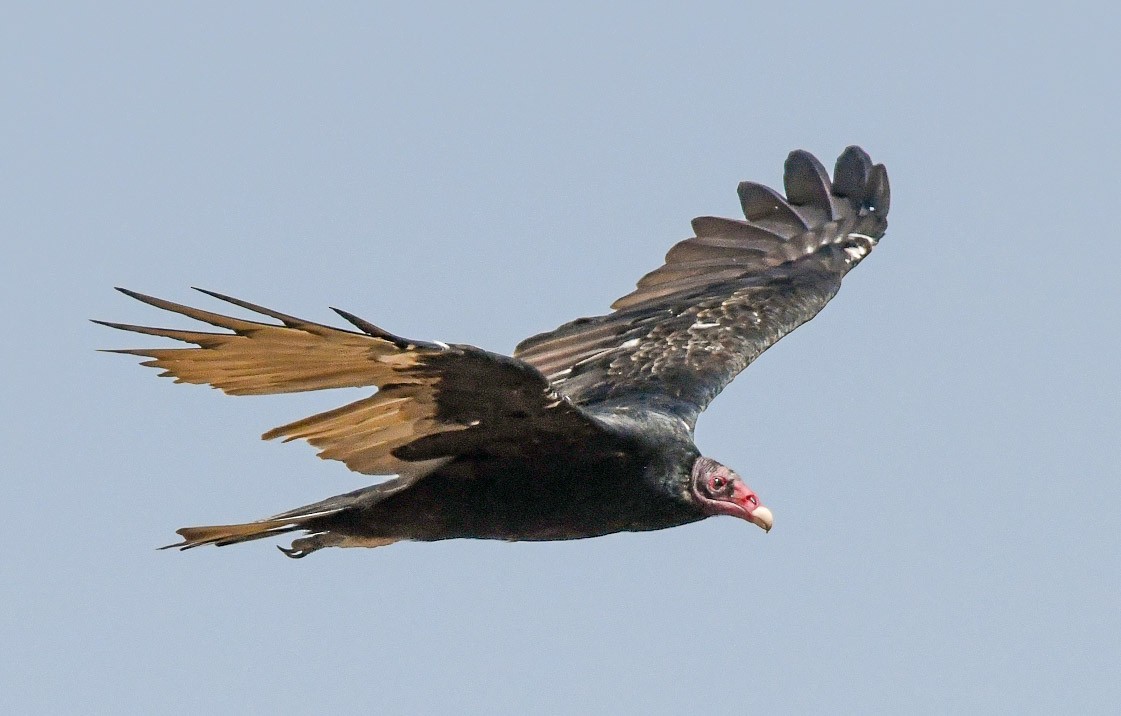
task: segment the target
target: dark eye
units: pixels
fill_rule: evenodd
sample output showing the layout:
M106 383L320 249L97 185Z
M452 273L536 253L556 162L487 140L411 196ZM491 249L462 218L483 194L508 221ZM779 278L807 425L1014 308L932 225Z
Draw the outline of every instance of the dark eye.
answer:
M711 483L714 490L720 490L724 488L727 483L726 482L725 478L717 476L718 477L714 477Z

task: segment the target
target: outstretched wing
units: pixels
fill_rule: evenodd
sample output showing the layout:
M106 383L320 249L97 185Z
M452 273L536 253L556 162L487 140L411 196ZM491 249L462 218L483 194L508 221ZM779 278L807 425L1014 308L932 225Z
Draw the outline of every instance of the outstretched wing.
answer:
M693 219L694 236L677 244L667 254L665 264L642 278L633 292L615 301L613 314L574 320L551 332L529 338L517 347L515 356L537 367L560 392L578 405L632 400L673 412L693 426L699 413L734 377L776 341L818 313L839 289L842 277L872 250L886 229L890 194L886 171L858 147L850 147L838 158L832 180L817 159L803 150L790 153L785 166L785 198L763 185L744 181L738 190L746 221L709 217Z
M222 328L229 332L206 332L157 328L96 321L110 327L195 344L190 348L131 349L112 351L150 358L141 365L156 367L178 382L210 385L233 395L255 395L374 385L380 390L370 397L269 430L263 438L305 439L320 450L319 457L343 461L350 469L364 474L420 477L443 462L462 454L533 454L534 450L558 451L604 435L602 425L560 396L537 370L522 361L464 345L450 345L411 341L395 336L344 311L335 310L363 332L357 332L317 324L209 291L204 293L273 319L279 323L265 323L226 316L119 289L144 303Z

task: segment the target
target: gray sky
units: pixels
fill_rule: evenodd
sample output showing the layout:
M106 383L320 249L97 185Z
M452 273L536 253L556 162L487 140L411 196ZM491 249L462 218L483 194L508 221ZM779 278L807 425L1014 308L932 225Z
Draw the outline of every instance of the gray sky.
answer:
M529 713L1115 712L1121 705L1121 601L1118 223L1118 18L1060 3L1050 10L946 4L925 15L892 3L821 6L734 3L684 9L556 5L548 11L491 7L255 4L31 6L8 7L0 32L4 110L0 115L0 285L6 324L2 361L4 553L0 591L0 708L11 713ZM726 517L664 532L544 545L457 541L326 552L292 563L267 544L156 553L179 526L256 518L365 484L305 446L260 442L261 431L353 397L327 394L241 399L160 379L128 358L92 352L139 342L85 321L160 322L159 314L110 290L115 284L212 307L193 284L322 321L335 304L401 334L510 351L519 338L604 309L682 237L696 214L739 215L735 184L745 178L778 185L787 151L808 148L828 165L852 142L888 166L894 194L888 234L824 313L769 352L717 400L698 425L699 447L742 473L777 515L771 534Z

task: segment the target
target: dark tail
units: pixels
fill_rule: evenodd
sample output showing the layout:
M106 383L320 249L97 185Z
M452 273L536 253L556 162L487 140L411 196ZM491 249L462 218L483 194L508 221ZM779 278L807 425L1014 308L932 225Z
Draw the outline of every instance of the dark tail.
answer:
M299 558L324 547L333 546L380 546L397 541L393 539L380 539L358 538L331 531L330 527L339 515L352 509L360 502L367 502L371 492L381 492L382 485L378 485L291 510L269 518L246 523L221 525L187 527L176 530L184 540L158 549L178 548L184 550L208 544L222 546L271 537L294 531L301 530L308 532L308 536L295 540L289 548L277 547L291 558Z

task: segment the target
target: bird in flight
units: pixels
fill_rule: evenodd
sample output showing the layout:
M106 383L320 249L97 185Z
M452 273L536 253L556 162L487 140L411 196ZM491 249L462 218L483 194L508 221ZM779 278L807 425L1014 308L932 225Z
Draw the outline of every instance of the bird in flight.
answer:
M306 440L326 459L339 460L355 472L394 478L250 523L179 528L178 548L231 544L303 531L283 552L297 559L325 547L378 547L404 540L431 541L458 538L513 540L565 540L678 526L716 515L732 515L770 531L774 517L736 472L699 452L692 439L698 415L735 376L784 335L815 316L838 291L843 277L869 254L886 230L890 191L886 171L858 147L849 147L838 158L832 178L813 154L794 150L784 165L785 196L756 182L742 182L737 189L746 220L700 217L691 222L695 235L671 247L662 266L646 275L604 315L578 319L523 341L509 357L471 346L409 340L390 333L346 311L333 309L353 327L346 329L317 324L211 291L202 292L257 315L254 320L228 316L121 289L129 297L222 330L177 330L97 321L113 328L184 342L194 347L124 349L179 383L208 384L232 395L258 395L366 386L377 387L374 395L267 431L264 439Z

